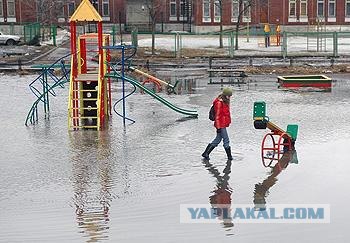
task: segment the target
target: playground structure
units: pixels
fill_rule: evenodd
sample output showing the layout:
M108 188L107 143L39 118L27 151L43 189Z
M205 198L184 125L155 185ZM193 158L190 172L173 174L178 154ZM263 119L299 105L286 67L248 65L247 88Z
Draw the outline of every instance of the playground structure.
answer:
M82 1L70 19L71 45L71 65L70 86L68 106L68 130L89 129L94 129L99 130L104 128L108 119L111 114L111 100L110 79L105 79L106 73L110 71L106 63L110 60L110 51L101 47L109 44L109 35L103 34L102 29L102 19L96 10L89 1ZM77 23L85 21L97 22L97 33L90 33L81 35L77 37ZM94 55L98 55L98 61L97 66L93 61Z
M148 79L144 80L143 84L150 83L154 83L157 87L158 90L161 90L161 85L165 85L167 90L168 94L175 93L175 88L177 85L179 81L178 81L173 85L164 81L149 74L133 67L129 66L129 70L134 72L147 78Z
M270 121L268 116L266 116L266 103L263 101L254 102L253 112L253 116L254 124L255 129L264 129L268 128L271 132L265 135L262 142L261 149L262 162L265 167L270 167L274 161L279 162L284 153L289 151L293 149L297 138L298 129L298 125L293 124L289 124L286 131L282 129L272 122Z
M34 124L38 122L38 105L43 102L45 117L49 117L50 107L50 103L49 99L50 95L56 96L55 88L57 87L64 88L65 83L69 82L69 75L70 71L65 63L65 58L68 56L64 56L51 65L37 65L33 67L42 69L42 73L33 81L29 84L29 88L36 97L37 98L32 105L26 119L25 123L26 127L29 123Z
M110 45L110 34L104 34L102 30L102 18L93 6L88 0L83 0L71 17L70 21L71 43L71 53L65 57L70 56L70 71L68 80L68 71L63 69L61 78L55 78L53 84L48 84L46 76L52 76L54 72L54 67L57 68L59 60L52 65L48 66L42 66L45 68L38 78L30 84L30 88L37 97L29 113L25 124L27 125L29 120L33 125L38 120L37 107L41 100L44 104L44 110L46 115L49 111L48 94L55 94L53 88L62 85L69 80L68 115L68 130L74 130L86 129L101 130L105 129L111 114L112 107L111 88L111 79L122 80L122 98L115 103L113 108L116 113L123 118L124 127L127 120L134 122L136 121L126 117L125 99L129 96L138 88L156 99L173 110L182 114L197 118L198 114L196 110L188 110L177 107L144 86L136 80L125 75L126 67L126 61L132 58L136 51L136 47L124 45ZM153 82L165 85L169 93L174 93L176 84L172 85L166 82L135 68L129 67L129 71L133 71L146 77ZM97 28L97 33L87 33L78 35L77 26L78 22L83 22L96 23ZM121 51L121 60L116 63L111 63L111 51L116 50ZM134 87L134 91L125 96L125 82L130 83ZM115 108L121 100L123 104L122 108L123 114L118 113ZM36 83L43 84L43 91L39 92L38 88L31 88ZM125 52L128 49L132 49L133 53L126 57Z
M263 33L262 32L263 37L259 37L258 40L258 46L261 47L267 47L265 48L272 46L280 46L281 44L281 26L278 24L262 23L261 26L259 26Z

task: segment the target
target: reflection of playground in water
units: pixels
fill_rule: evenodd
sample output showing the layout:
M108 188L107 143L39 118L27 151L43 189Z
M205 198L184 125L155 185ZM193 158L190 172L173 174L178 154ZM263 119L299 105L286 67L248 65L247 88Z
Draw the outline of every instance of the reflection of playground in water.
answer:
M111 192L112 186L112 176L113 169L111 164L108 160L110 151L109 142L106 138L106 134L101 132L97 133L85 133L74 133L71 137L72 149L75 154L72 159L73 183L74 193L73 202L75 207L76 219L79 228L79 232L84 234L88 238L87 242L96 242L102 240L106 240L108 237L107 232L109 228L108 224L109 220L109 211L112 198Z
M204 160L203 162L208 171L216 178L216 186L212 193L213 193L209 198L210 204L212 205L215 215L222 221L224 228L229 228L233 227L231 216L231 195L233 191L228 182L230 178L231 168L231 160L227 160L226 165L223 171L223 175L219 172L217 168L211 164L208 160Z
M298 162L297 153L295 149L288 151L284 153L278 162L273 166L271 170L271 174L261 183L259 183L255 184L254 195L254 199L253 201L256 209L259 210L265 210L266 208L266 197L268 196L270 188L274 185L275 185L277 181L277 177L282 171L283 170L287 168L290 163L298 164Z

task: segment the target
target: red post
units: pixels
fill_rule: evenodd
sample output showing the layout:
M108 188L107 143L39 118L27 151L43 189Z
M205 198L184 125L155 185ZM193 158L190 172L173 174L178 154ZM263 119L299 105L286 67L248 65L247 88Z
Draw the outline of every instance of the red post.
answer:
M86 39L80 39L80 56L83 62L81 68L81 73L87 73L87 64L86 47Z
M72 60L73 64L73 69L71 70L73 78L74 79L70 81L73 82L73 95L72 100L73 98L72 104L73 112L73 118L69 118L74 120L73 121L73 126L79 126L78 111L78 90L77 92L78 84L74 81L77 76L77 64L76 37L76 23L75 21L71 21L70 23L71 37L70 48L71 46L71 54L73 58Z
M103 42L103 36L102 25L102 21L98 22L98 43L99 55L102 59L103 60L99 60L99 71L100 75L99 80L99 84L97 85L101 85L101 95L100 100L101 98L100 115L100 128L104 128L105 110L104 108L105 104L104 99L105 99L104 80L104 67L103 52L102 46Z
M76 47L76 25L75 21L71 21L70 23L71 37L70 48L71 46L71 53L73 57L73 67L76 67L77 65ZM73 76L76 77L77 73L77 69L75 68L73 68Z

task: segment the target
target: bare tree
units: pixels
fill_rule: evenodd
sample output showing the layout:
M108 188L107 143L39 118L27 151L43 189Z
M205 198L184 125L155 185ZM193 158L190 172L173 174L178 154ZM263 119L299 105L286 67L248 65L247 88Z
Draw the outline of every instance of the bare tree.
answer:
M223 48L223 9L225 5L226 4L232 2L232 0L216 0L214 3L214 8L215 8L219 11L220 15L220 33L219 42L220 48Z
M238 50L238 38L240 25L242 24L243 18L246 15L250 14L251 12L252 7L256 0L237 0L238 4L238 11L237 20L235 28L235 50Z
M148 9L149 17L151 26L152 40L152 55L156 54L155 53L155 40L156 24L158 12L161 10L161 3L164 1L150 0L146 0L145 4L147 9Z
M236 33L235 44L236 42L235 48L237 51L238 47L238 34L239 28L242 22L245 13L249 13L254 1L257 1L255 0L237 0L236 3L238 3L238 7L237 11L238 13L237 20L235 28L236 29ZM214 3L214 7L220 14L220 35L219 40L220 48L223 48L223 9L227 8L231 8L231 4L233 4L233 0L215 0Z
M21 5L22 3L22 8L30 9L34 12L32 13L36 13L36 21L42 24L49 24L57 22L57 18L60 16L63 16L63 10L68 1L66 0L55 0L57 1L51 0L22 0Z

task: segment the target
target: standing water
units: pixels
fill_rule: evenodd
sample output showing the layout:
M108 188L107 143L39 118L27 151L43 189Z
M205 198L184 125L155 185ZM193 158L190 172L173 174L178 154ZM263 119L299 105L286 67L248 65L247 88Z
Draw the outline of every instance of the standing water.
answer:
M13 76L1 75L0 80L1 123L0 162L0 242L192 242L196 240L200 242L310 242L345 242L350 235L347 229L347 207L350 196L348 192L350 168L349 159L350 82L339 76L331 92L289 92L278 90L273 77L252 76L257 82L247 86L235 87L231 103L232 125L228 128L234 160L227 164L225 152L221 145L213 151L209 162L202 161L201 155L207 144L215 135L215 130L207 117L212 100L220 93L220 85L207 85L208 80L202 79L181 85L190 89L177 95L160 94L178 107L198 110L199 119L186 119L180 114L174 112L149 96L138 92L127 99L127 115L137 123L123 127L121 118L114 114L106 131L67 131L67 102L68 88L56 90L58 97L51 98L50 119L43 119L43 112L39 109L39 123L34 126L24 127L24 120L34 99L26 85L36 76ZM268 204L330 204L331 222L326 224L250 224L230 223L218 220L217 224L180 224L180 204L209 204L223 191L231 204L252 204L257 201ZM262 167L260 155L261 141L267 130L254 130L252 118L252 106L256 100L265 100L269 119L284 129L290 123L300 125L296 148L298 164L290 164L278 174L271 174L271 169ZM121 98L121 83L113 83L113 101Z

